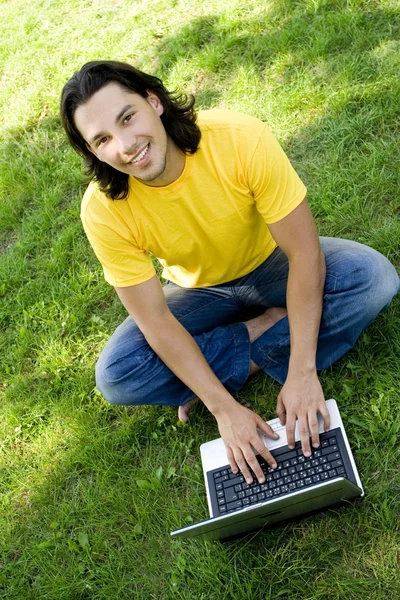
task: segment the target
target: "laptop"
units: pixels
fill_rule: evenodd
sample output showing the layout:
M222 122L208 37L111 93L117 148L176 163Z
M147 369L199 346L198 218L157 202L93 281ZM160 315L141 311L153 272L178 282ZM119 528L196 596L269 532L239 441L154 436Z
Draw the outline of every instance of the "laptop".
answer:
M288 449L285 426L281 425L278 417L267 422L281 437L277 440L272 440L261 433L264 443L276 460L278 468L273 470L259 454L258 459L266 477L266 483L259 484L253 473L253 484L247 484L241 473L232 474L222 437L206 443L200 446L210 518L184 527L171 532L172 538L192 538L213 540L229 538L313 511L364 496L364 492L336 401L330 398L326 403L330 416L330 431L324 432L322 416L318 415L320 439L320 447L312 450L312 456L306 459L302 452L297 422L295 433L295 450Z

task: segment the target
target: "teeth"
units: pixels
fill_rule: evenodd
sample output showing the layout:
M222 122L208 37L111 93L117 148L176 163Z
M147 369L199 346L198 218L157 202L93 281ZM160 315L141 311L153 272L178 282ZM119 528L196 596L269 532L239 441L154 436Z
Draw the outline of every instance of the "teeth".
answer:
M132 162L134 164L138 162L144 157L148 150L149 146L148 144L145 148Z

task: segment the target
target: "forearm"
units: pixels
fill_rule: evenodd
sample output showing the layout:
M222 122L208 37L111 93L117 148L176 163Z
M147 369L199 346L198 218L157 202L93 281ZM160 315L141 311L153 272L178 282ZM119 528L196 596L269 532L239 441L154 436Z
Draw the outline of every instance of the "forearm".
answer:
M287 305L290 328L291 349L289 365L289 374L305 374L316 370L316 354L319 330L322 311L323 294L326 272L324 255L318 248L315 253L305 256L298 255L289 260L289 273L287 293Z
M178 378L190 388L206 406L214 416L226 410L236 402L218 379L206 361L199 347L193 338L171 313L168 312L152 324L144 333L147 341L153 350Z

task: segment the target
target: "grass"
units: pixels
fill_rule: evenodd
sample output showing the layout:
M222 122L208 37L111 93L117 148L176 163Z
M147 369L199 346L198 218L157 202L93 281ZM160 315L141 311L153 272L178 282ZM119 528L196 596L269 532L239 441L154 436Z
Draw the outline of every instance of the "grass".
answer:
M122 2L118 0L1 1L0 100L0 424L0 593L3 600L271 600L388 600L400 596L400 468L399 433L400 345L399 298L361 337L353 351L321 376L325 394L339 401L366 492L366 499L351 506L337 508L224 544L170 540L169 530L207 516L198 446L218 435L216 424L206 410L198 410L187 427L178 425L176 409L148 407L134 409L108 405L94 388L94 363L109 335L126 314L107 284L79 225L79 204L85 185L79 158L68 148L58 121L58 99L63 82L88 59L119 58L162 77L169 86L196 93L199 108L223 106L253 114L267 120L309 188L308 196L321 234L355 239L382 251L400 269L400 81L400 10L396 0L229 0L225 2L184 0ZM240 399L267 418L273 416L279 386L260 374L241 390Z

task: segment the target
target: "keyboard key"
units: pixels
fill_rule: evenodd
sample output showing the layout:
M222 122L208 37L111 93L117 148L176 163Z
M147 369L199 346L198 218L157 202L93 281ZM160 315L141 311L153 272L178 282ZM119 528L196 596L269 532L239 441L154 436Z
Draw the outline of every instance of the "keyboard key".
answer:
M242 500L237 500L237 501L227 504L227 509L228 511L237 509L243 507Z
M338 452L337 452L327 455L327 460L328 462L332 462L333 461L341 458L340 453Z
M342 474L346 475L344 474L346 474L345 470L343 466L339 466L341 467L337 468L337 474L341 475Z
M229 503L237 500L238 498L238 497L237 493L235 493L233 488L231 487L226 490L225 493L226 502Z
M338 459L340 460L336 460L331 463L331 467L334 468L339 467L343 465L342 460Z
M329 440L330 445L333 445L337 443L336 437L331 437Z
M247 506L251 503L250 502L249 498L245 498L242 500L243 506Z

